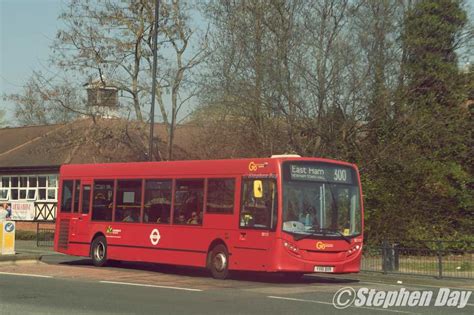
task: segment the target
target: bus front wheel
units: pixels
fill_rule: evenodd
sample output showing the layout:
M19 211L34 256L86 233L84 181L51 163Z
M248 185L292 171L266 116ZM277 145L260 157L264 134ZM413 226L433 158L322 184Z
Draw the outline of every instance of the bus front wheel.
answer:
M91 255L94 266L101 267L105 265L107 261L107 245L106 240L104 236L97 236L93 241L91 247Z
M229 269L228 271L229 263L229 255L226 247L222 244L218 244L211 250L209 254L208 267L213 277L217 279L226 279L229 275Z

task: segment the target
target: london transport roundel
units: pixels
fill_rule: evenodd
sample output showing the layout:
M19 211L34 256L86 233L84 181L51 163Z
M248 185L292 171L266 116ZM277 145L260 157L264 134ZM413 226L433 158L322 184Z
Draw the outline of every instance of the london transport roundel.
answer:
M153 229L149 236L150 240L153 245L157 245L158 244L161 237L158 229L154 228L156 229Z

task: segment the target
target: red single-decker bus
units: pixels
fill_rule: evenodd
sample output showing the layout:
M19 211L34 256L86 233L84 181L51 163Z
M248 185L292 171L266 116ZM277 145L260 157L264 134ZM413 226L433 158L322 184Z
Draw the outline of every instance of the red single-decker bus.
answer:
M202 267L208 268L215 278L225 279L231 270L278 272L297 277L305 273L350 273L359 272L363 239L363 207L359 173L355 164L320 158L304 158L297 156L274 156L270 158L219 160L65 165L60 170L59 202L56 221L55 250L70 255L91 257L94 265L101 266L109 260L136 261Z

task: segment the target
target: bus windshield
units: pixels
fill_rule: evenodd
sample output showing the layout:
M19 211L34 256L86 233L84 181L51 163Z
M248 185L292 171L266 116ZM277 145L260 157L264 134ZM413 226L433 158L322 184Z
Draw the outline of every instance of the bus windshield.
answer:
M344 238L361 234L361 217L360 192L356 175L354 170L348 167L342 167L335 165L319 163L309 164L290 164L284 166L283 199L283 231L305 235L329 235Z

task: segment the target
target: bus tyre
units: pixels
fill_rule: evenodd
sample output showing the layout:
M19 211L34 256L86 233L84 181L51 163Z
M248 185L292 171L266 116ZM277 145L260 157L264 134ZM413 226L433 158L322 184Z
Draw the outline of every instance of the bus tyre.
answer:
M94 266L101 267L105 265L107 261L107 245L106 240L104 236L97 236L93 241L91 247L91 255Z
M213 277L217 279L226 279L229 275L229 269L228 271L229 263L229 256L227 248L223 244L218 244L210 251L209 256L208 267Z

